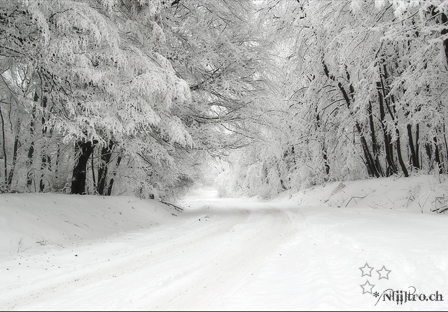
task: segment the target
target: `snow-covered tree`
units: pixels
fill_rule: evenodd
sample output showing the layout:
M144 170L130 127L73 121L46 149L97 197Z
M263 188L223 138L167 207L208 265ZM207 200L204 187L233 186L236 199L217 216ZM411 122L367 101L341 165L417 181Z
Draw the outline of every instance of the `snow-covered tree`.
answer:
M190 148L194 145L192 138L175 112L176 108L190 102L190 92L187 84L176 75L169 61L158 52L166 41L159 19L164 5L161 1L15 1L2 7L4 15L15 22L10 24L6 19L3 25L5 34L17 32L21 35L14 41L18 47L20 59L15 55L5 55L4 64L24 64L30 67L30 84L35 87L22 97L26 100L31 117L31 141L28 153L30 160L34 157L36 146L36 120L39 119L40 135L45 138L45 146L41 146L40 154L47 153L45 162L58 162L58 159L50 159L50 154L59 155L61 145L73 147L68 153L74 153L71 193L86 193L87 162L95 153L98 157L99 179L95 189L106 195L105 178L112 153L117 157L127 157L138 163L143 161L145 165L132 169L145 171L159 163L167 163L165 170L174 172L170 175L175 181L180 174L172 159L177 147ZM30 50L20 36L25 36L22 24L13 14L23 16L33 30L30 41L35 48ZM12 70L6 68L4 77L11 76Z
M78 194L132 194L144 197L162 197L186 188L203 172L207 157L218 157L229 162L217 174L232 183L222 189L253 195L272 196L282 191L337 180L398 175L409 176L422 170L439 173L448 171L448 140L446 136L447 100L445 77L448 67L448 12L444 1L364 0L321 1L317 0L204 1L192 0L163 1L159 0L0 0L0 158L2 189L26 191L66 190Z
M255 155L250 159L241 160L247 167L238 167L240 177L245 173L256 180L246 184L246 188L265 194L276 193L285 189L302 187L331 180L353 179L401 174L407 176L420 170L446 172L447 151L445 128L445 80L448 49L446 7L442 1L312 1L266 1L258 1L260 20L274 39L272 52L279 54L279 65L283 68L282 89L275 107L267 118L269 139L247 149L245 155Z
M172 63L178 75L188 82L192 95L192 104L183 111L183 120L188 126L193 135L197 138L201 148L214 155L222 155L229 149L234 149L248 144L258 137L258 111L265 102L268 95L266 91L270 85L268 73L270 69L262 34L256 27L255 21L256 7L252 1L213 1L182 0L172 2L163 19L167 35L166 56Z

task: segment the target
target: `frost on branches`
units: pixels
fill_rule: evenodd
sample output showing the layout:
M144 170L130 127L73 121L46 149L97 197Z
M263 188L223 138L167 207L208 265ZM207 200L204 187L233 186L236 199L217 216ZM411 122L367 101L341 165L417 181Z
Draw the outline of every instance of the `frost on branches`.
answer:
M368 1L356 0L334 1L266 1L258 1L261 24L266 30L281 69L279 98L264 115L267 126L260 126L262 140L233 155L229 160L235 170L221 171L223 189L228 193L256 194L268 197L290 189L295 190L328 181L349 180L397 175L406 177L421 172L440 174L448 172L448 151L446 127L447 107L446 76L448 72L448 22L446 1Z
M0 167L1 191L41 192L56 191L79 194L131 194L143 197L164 197L178 193L199 179L218 181L226 192L270 197L280 192L338 180L414 175L423 172L439 174L448 172L447 106L446 77L448 70L448 8L446 1L364 0L321 1L317 0L204 1L192 0L169 1L155 0L0 0ZM211 171L204 165L211 158L220 159Z
M2 109L3 125L10 123L16 126L5 130L2 145L7 150L3 153L4 183L8 188L23 191L46 191L66 189L75 194L96 193L104 195L113 193L114 182L122 186L115 193L137 192L155 195L157 182L165 188L174 187L189 174L181 171L176 156L194 146L193 139L174 111L190 102L189 87L176 74L171 65L159 51L166 42L160 22L160 15L164 4L160 1L100 1L68 1L30 0L26 1L1 1L1 23ZM156 179L153 171L165 172L163 182ZM134 181L138 175L146 177L140 181Z

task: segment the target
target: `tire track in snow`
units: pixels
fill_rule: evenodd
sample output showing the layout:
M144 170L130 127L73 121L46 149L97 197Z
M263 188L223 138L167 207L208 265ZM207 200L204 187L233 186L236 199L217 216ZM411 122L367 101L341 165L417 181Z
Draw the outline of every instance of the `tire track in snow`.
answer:
M195 248L198 243L212 240L226 232L236 223L243 222L248 218L249 212L242 210L233 211L219 218L216 222L197 222L196 215L192 214L188 219L180 218L180 223L176 225L162 226L114 238L104 238L84 244L80 242L56 253L51 257L47 253L33 256L20 260L30 266L29 270L23 270L19 280L9 285L3 284L0 288L14 294L14 299L2 300L0 297L0 306L8 310L29 305L33 306L39 302L46 302L44 309L51 309L48 305L48 300L66 295L70 297L70 293L78 291L94 283L103 281L110 282L110 279L120 275L129 274L140 270L145 266L155 267L171 258L181 257L183 253ZM48 270L47 265L48 261L61 263L65 266L72 266L71 272L67 274L59 274L58 270ZM33 280L32 285L21 285L20 281ZM79 297L66 302L73 302L77 307L80 303ZM48 279L52 279L51 286L43 287L39 285L49 285ZM121 248L113 251L110 246ZM80 255L76 259L73 255Z
M235 296L235 293L239 292L246 279L250 279L252 273L259 267L263 265L268 257L277 251L280 245L289 240L297 230L289 216L286 212L276 209L265 209L259 212L251 211L251 215L247 223L234 226L233 231L225 234L226 238L233 241L225 246L215 246L224 251L215 253L208 261L209 265L205 265L192 276L188 276L180 283L176 281L176 288L183 284L183 289L158 290L161 294L154 305L147 306L148 309L163 310L204 309L208 310L219 309Z
M357 263L358 259L362 257L356 249L349 242L339 238L333 237L333 233L323 234L325 228L308 226L307 222L303 222L300 229L290 241L282 245L278 251L281 255L277 254L271 256L263 267L255 273L255 278L245 284L242 290L235 299L223 308L227 310L305 310L343 310L349 307L365 307L365 297L360 296L360 289L359 271ZM257 302L248 302L247 299L251 294L256 294L261 299ZM335 250L334 245L338 245L340 247Z
M425 248L426 241L418 242L417 237L391 229L383 236L383 220L370 220L370 214L359 214L354 210L341 210L336 213L328 213L332 209L299 207L306 218L302 223L300 231L287 243L282 245L278 250L283 256L274 255L269 258L265 265L254 273L255 279L246 282L238 296L220 309L227 310L379 310L386 308L392 310L415 309L445 310L447 306L444 301L434 302L413 302L401 305L383 300L376 305L378 299L368 293L363 294L362 286L367 280L374 285L373 291L381 292L387 289L407 290L409 285L415 286L417 290L427 294L434 293L438 288L443 294L447 284L446 265L446 248L442 248L435 254L428 254L429 250ZM391 279L379 279L377 271L384 265L392 270ZM360 269L367 261L374 269L371 276L362 276ZM409 246L410 239L415 243L415 251L403 253L400 246ZM248 301L247 298L254 298L254 294L258 301ZM428 276L433 276L428 286ZM442 247L443 243L437 242Z
M76 263L77 267L68 275L53 275L54 281L51 286L44 288L39 287L39 276L36 276L36 281L31 291L17 292L16 298L0 304L8 309L43 309L48 310L69 309L75 306L80 309L93 309L83 305L83 301L90 296L98 297L98 309L117 309L117 305L125 309L147 309L151 307L158 309L182 308L189 305L197 305L204 298L222 293L251 273L254 267L264 261L268 255L290 236L291 230L289 217L282 211L270 209L262 212L240 209L233 209L228 212L216 211L217 217L213 217L214 210L208 211L212 217L206 222L197 223L193 212L190 220L183 220L181 224L163 229L163 233L159 233L160 228L147 232L132 234L129 242L134 246L120 255L112 257L106 243L88 246L96 253L97 258L111 258L111 262ZM79 254L86 253L86 246L81 246L72 251ZM68 251L62 251L58 256L64 257ZM48 278L48 270L42 277ZM204 297L204 291L211 295ZM185 258L191 262L185 264ZM106 298L114 298L113 302ZM64 302L64 306L60 306L60 302ZM47 286L48 281L42 280ZM86 271L88 264L90 268Z

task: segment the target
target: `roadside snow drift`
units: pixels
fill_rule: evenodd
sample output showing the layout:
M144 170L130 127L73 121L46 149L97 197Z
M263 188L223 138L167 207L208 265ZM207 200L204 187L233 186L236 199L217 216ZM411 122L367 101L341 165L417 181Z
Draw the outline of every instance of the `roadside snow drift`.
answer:
M85 241L96 239L104 239L109 236L115 236L125 232L155 226L161 222L165 224L170 222L180 212L155 200L144 200L128 197L108 197L50 194L1 194L0 199L0 258L10 255L36 251L42 246L61 248Z

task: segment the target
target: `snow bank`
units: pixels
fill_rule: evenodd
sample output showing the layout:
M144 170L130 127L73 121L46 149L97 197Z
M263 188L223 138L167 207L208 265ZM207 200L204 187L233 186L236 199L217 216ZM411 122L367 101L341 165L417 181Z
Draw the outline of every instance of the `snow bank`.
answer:
M424 175L405 178L401 177L380 178L357 181L336 182L328 183L325 185L312 187L301 191L297 193L284 193L272 201L279 201L289 205L331 207L343 208L348 207L360 207L376 209L391 209L411 211L423 213L434 213L436 210L441 211L448 205L448 177L445 175L434 176L430 175Z
M50 194L0 194L0 259L4 256L24 252L30 252L37 247L55 248L77 243L82 240L92 240L122 233L155 226L161 223L168 223L175 220L179 212L173 207L165 205L155 200L146 200L130 197L111 197Z

